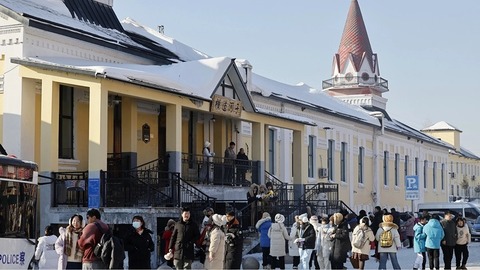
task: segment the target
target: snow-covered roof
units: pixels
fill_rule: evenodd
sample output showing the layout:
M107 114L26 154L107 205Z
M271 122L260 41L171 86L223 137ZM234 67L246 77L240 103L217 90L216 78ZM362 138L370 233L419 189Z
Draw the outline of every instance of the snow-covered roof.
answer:
M426 131L433 131L450 130L455 130L461 132L463 132L462 131L450 124L444 121L440 121L431 126L427 127L421 130Z
M121 42L127 44L144 48L140 44L136 43L127 35L116 30L102 27L97 25L73 18L69 11L62 0L42 0L41 3L28 0L1 0L0 5L1 5L23 16L39 18L65 26L98 36L109 40L113 43L118 44Z
M227 69L232 64L232 59L227 57L218 57L186 62L181 62L169 65L164 65L160 66L156 65L120 64L97 62L87 60L67 58L43 58L45 59L32 58L18 59L27 64L41 64L59 69L66 68L82 71L89 71L95 74L109 78L137 84L145 84L163 89L177 92L181 94L197 97L210 101L212 94L216 87L223 77Z
M138 34L142 35L148 38L157 43L179 56L181 60L186 61L198 60L203 59L210 58L210 56L191 47L182 43L175 39L167 36L153 29L141 24L130 18L127 18L121 21L122 25L126 31L134 32Z
M349 118L360 121L377 126L381 125L377 119L369 115L369 113L360 107L349 104L330 96L303 83L296 85L290 85L267 78L254 73L252 75L252 91L259 93L266 97L273 96L286 99L298 103L340 115Z

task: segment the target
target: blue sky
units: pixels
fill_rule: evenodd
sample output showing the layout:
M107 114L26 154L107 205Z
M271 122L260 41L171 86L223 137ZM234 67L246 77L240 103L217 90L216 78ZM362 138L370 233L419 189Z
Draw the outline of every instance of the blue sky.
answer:
M381 76L389 81L389 91L383 96L388 99L387 110L392 117L419 130L440 121L445 121L463 131L460 145L480 156L480 144L478 140L480 133L479 109L480 49L480 0L449 1L445 0L404 0L400 1L386 0L359 0L360 6L373 51L378 55ZM257 74L290 84L305 83L320 90L322 81L330 78L333 55L337 52L351 0L309 0L301 1L267 0L256 1L252 0L237 1L213 0L196 1L186 0L114 0L113 6L119 19L130 17L143 24L156 29L159 24L165 26L165 34L212 56L227 56L249 60Z

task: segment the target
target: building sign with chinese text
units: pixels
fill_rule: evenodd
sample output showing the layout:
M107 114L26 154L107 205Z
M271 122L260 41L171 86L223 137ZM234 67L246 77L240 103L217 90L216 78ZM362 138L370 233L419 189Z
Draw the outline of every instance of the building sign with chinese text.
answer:
M229 116L235 117L239 117L241 116L242 108L243 110L241 101L237 100L234 100L223 96L215 95L212 100L210 112Z

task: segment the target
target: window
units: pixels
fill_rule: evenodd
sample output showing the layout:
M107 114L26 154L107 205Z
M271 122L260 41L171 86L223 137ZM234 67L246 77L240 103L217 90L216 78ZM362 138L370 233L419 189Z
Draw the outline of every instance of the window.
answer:
M384 151L384 156L383 167L383 171L384 185L387 186L388 184L388 165L389 153L388 151Z
M327 158L328 176L328 180L333 181L334 179L334 159L335 145L335 141L333 140L328 140L328 147Z
M415 175L419 176L417 175L419 175L418 172L418 164L419 166L418 161L419 163L418 157L415 157L415 165L414 163L415 167Z
M73 93L73 87L62 86L60 88L59 121L59 158L66 159L74 159L73 150Z
M436 187L436 176L437 162L433 162L432 177L432 182L433 188L435 191Z
M409 168L408 164L409 166L409 156L407 155L405 155L404 168L404 176L407 176L408 174Z
M441 165L441 190L444 190L445 188L445 165L443 162Z
M423 172L424 182L424 189L427 189L427 180L428 170L427 172L428 166L428 161L426 160L424 160L424 168Z
M363 178L364 166L364 147L359 147L358 164L358 183L359 183L363 184L364 182Z
M269 146L268 150L269 164L269 171L271 174L275 174L275 130L273 129L269 129Z
M314 155L315 141L315 137L313 136L309 136L308 153L308 177L312 178L313 176L314 178Z
M341 150L340 171L340 177L342 182L346 182L346 168L347 148L347 144L346 142L342 142L341 145Z
M400 160L399 155L397 152L395 155L394 174L395 174L394 176L395 186L399 186L399 164Z

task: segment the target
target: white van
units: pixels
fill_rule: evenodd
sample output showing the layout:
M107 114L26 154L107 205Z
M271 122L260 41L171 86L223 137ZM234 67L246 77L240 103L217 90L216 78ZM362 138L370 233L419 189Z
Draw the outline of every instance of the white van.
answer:
M480 208L475 204L467 202L455 202L451 203L418 203L418 212L421 213L427 210L431 214L439 214L442 218L446 210L451 211L454 216L457 217L461 215L466 218L469 227L471 230L473 222L480 216ZM480 232L477 232L470 230L472 234L472 240L480 238Z

